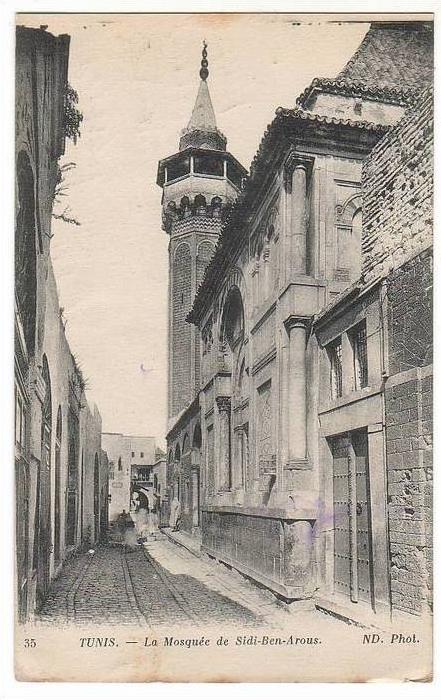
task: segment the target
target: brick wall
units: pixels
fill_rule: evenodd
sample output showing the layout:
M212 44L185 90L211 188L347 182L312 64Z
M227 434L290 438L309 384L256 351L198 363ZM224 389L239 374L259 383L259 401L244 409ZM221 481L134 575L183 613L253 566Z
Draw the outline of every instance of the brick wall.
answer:
M405 115L401 121L383 137L371 152L363 166L362 186L363 200L362 272L367 281L383 276L431 245L433 216L432 204L433 196L433 90L427 89L419 99L417 105Z
M399 372L432 363L432 349L433 345L432 330L432 309L433 259L431 248L416 256L390 275L387 280L388 320L389 344L389 374L394 375Z

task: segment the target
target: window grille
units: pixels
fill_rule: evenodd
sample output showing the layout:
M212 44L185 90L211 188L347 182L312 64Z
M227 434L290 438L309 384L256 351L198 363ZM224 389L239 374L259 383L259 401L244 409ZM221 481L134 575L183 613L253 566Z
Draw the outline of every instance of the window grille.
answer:
M342 396L342 346L341 337L328 346L328 353L330 361L330 374L331 396L334 399Z
M366 322L362 321L352 332L352 340L354 364L354 385L355 390L362 389L368 385L368 372L367 349L367 343Z

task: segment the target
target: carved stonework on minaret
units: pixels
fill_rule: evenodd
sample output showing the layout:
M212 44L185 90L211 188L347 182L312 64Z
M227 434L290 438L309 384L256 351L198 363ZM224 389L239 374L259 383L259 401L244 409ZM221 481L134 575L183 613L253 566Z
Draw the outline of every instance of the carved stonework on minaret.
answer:
M200 382L200 341L198 328L187 323L186 318L191 309L196 292L215 247L225 217L240 191L246 171L234 157L226 151L227 139L217 128L215 114L207 82L208 72L207 46L204 41L200 71L200 83L190 120L181 134L178 152L159 162L157 184L163 189L162 210L163 228L170 237L169 248L169 323L168 416L173 418L189 405L198 393Z

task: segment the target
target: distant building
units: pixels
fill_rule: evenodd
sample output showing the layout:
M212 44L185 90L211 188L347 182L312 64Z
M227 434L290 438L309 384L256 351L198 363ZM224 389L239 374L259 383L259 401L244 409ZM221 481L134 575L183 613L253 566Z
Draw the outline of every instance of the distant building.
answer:
M193 144L182 141L177 161L186 165L170 174L161 161L158 182L164 188L163 205L165 228L170 234L170 317L168 471L170 490L181 498L183 529L202 538L202 549L290 601L313 601L351 617L374 613L423 612L431 605L431 386L432 97L422 92L433 81L433 30L430 23L373 23L360 47L336 79L316 78L290 109L279 108L264 135L243 187L229 190L213 256L206 267L187 318L197 329L173 335L173 323L181 322L196 288L189 283L197 262L189 249L177 255L186 238L204 225L211 232L212 208L189 198L205 185L222 187L226 171L195 174ZM211 103L197 102L201 137L216 162L226 157L216 135ZM188 385L188 377L199 376L199 383ZM199 353L194 360L193 349L199 338ZM188 342L185 351L179 350L184 337Z
M109 474L109 521L114 522L124 509L127 513L135 507L135 500L146 507L152 508L156 497L162 499L165 495L165 477L164 454L156 445L155 437L128 436L118 433L102 433L103 447L108 456Z
M69 43L68 35L56 37L42 29L18 27L16 34L16 217L15 244L15 457L16 491L17 612L20 622L30 619L46 598L51 580L58 574L66 557L79 548L97 542L106 519L107 497L107 473L102 469L101 418L97 408L87 404L84 378L66 339L50 254L52 208L55 188L59 177L58 160L63 153L68 130L65 113Z

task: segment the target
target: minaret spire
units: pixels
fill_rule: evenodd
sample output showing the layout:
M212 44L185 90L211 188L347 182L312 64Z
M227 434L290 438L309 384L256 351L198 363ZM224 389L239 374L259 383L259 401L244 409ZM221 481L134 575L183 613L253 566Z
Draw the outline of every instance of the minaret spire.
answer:
M207 44L204 38L202 49L201 67L199 71L199 75L201 80L189 123L182 133L180 141L180 150L190 147L203 147L216 150L226 150L226 139L217 128L215 114L208 87L207 79L209 75L207 53Z
M201 68L199 73L201 80L206 81L207 78L209 74L208 68L207 51L207 44L204 38L202 53Z

